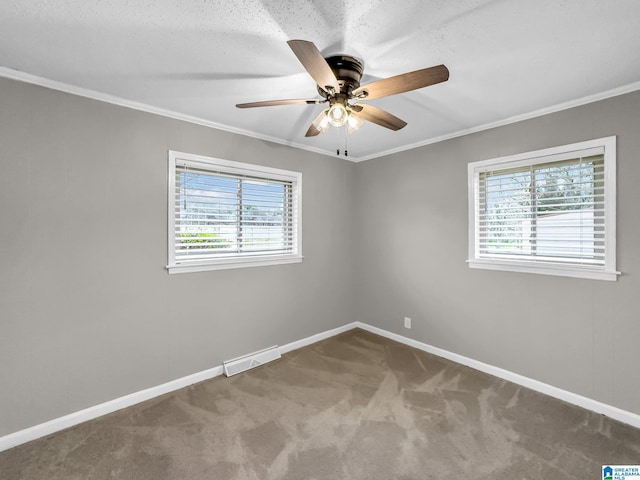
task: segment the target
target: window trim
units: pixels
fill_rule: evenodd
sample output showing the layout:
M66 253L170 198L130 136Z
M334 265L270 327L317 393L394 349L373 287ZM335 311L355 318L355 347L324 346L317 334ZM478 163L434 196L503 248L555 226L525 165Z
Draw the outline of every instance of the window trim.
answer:
M228 160L177 151L169 150L168 155L168 238L168 263L165 267L170 274L196 272L226 269L298 263L302 262L302 173L298 172ZM267 180L291 181L293 185L294 207L294 219L293 223L295 244L293 253L227 257L212 259L199 259L177 262L175 256L175 208L176 166L178 162L185 162L199 168L240 175L248 175L261 177Z
M468 258L467 262L470 268L541 274L579 278L616 281L620 272L616 271L616 135L597 139L480 161L468 163ZM570 265L491 258L479 258L479 236L477 231L479 211L477 205L480 173L499 168L513 168L547 163L570 158L574 152L582 152L594 148L604 148L604 172L605 192L604 196L605 228L605 267L597 267L585 265Z

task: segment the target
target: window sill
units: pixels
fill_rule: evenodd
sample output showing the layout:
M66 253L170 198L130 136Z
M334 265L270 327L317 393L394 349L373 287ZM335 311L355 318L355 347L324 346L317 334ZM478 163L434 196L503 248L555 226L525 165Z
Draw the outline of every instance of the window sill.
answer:
M206 262L201 260L188 262L188 261L165 266L169 274L197 272L240 268L286 264L295 263L301 263L304 258L300 255L281 255L277 256L261 256L241 258L218 259Z
M571 265L545 264L540 263L509 261L490 259L475 259L466 261L470 268L538 274L578 278L611 281L617 281L617 277L622 273L615 271L606 271L599 269L586 266L584 267L578 267Z

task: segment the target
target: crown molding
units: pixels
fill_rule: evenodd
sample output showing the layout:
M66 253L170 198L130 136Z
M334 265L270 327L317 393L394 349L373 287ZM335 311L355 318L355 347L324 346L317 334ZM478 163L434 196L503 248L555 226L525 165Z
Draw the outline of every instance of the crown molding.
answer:
M61 82L5 67L0 66L0 77L7 78L35 85L140 111L162 116L228 132L299 149L334 158L336 154L318 148L257 133L169 110ZM360 157L339 157L345 160L356 163L387 156L494 128L511 124L603 100L635 91L640 90L640 81L603 92L583 97L504 119L469 128L369 155Z
M197 117L162 108L112 95L37 76L24 72L0 66L0 77L6 78L86 98L161 116L215 129L296 148L331 157L335 157L333 153L314 147L280 139L267 135L257 133L247 130L222 124ZM357 159L345 158L350 161L357 161Z
M547 107L523 114L514 116L501 120L466 129L403 146L367 156L359 157L353 161L360 162L394 154L433 144L479 132L515 123L584 105L640 90L640 81L638 81L600 93L587 96Z

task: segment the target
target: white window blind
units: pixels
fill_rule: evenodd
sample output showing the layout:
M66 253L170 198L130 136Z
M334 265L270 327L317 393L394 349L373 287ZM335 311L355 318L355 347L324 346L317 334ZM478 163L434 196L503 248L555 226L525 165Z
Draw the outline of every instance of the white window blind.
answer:
M593 278L615 279L615 175L611 151L615 152L615 143L607 142L587 142L580 148L574 145L521 155L516 158L506 158L470 164L470 180L473 214L473 249L470 253L470 264L475 267L524 271Z
M525 257L530 261L536 261L604 265L604 226L604 177L603 154L569 161L527 167L503 171L499 170L481 173L479 184L479 258L496 256L518 259Z
M170 151L170 196L169 269L197 270L282 263L300 261L299 222L300 185L301 177L299 173L221 160L206 158Z

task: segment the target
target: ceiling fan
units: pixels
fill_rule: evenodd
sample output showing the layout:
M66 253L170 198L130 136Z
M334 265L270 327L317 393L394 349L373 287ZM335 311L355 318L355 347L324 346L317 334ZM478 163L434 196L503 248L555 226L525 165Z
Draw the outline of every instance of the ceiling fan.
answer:
M395 131L405 127L407 123L392 114L368 104L359 103L358 101L376 99L410 91L446 81L449 77L449 71L445 65L439 65L402 74L360 86L364 66L362 61L352 56L340 55L324 58L313 42L302 40L289 40L288 44L300 62L317 84L318 93L324 98L318 99L286 99L236 104L237 108L248 108L283 105L328 103L329 107L322 111L307 130L305 137L311 137L325 131L331 126L340 127L346 125L348 131L352 132L361 126L365 120Z

